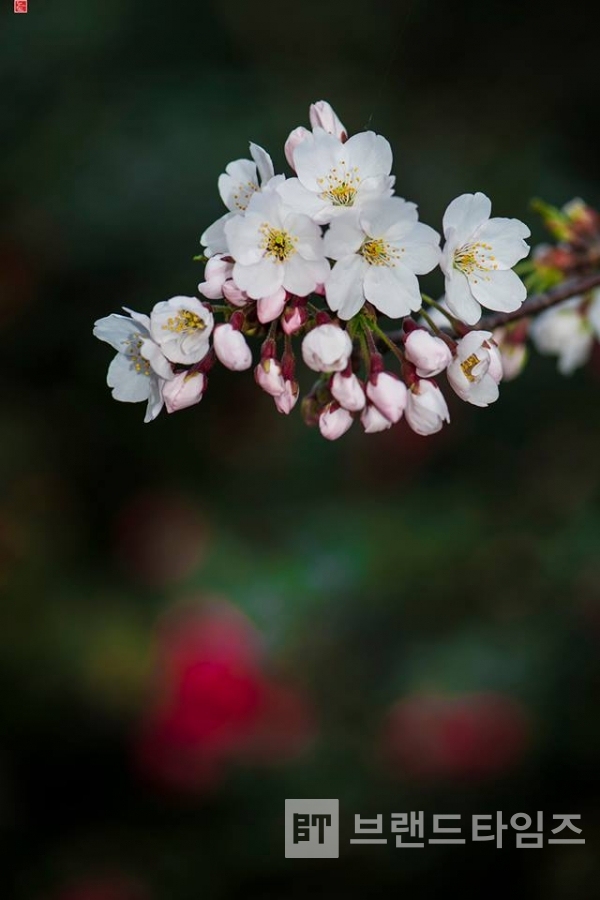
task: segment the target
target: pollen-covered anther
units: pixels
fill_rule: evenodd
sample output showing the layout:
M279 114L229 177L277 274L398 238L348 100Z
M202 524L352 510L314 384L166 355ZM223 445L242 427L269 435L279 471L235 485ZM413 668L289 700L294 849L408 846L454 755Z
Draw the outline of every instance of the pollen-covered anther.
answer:
M179 334L186 333L190 333L196 331L204 331L207 327L205 321L196 313L189 310L181 309L175 317L168 318L167 322L163 327L164 330Z
M265 251L265 255L273 259L277 262L283 262L296 253L296 245L298 241L297 237L284 230L274 228L266 224L260 228L263 238L260 246Z
M400 255L398 249L382 239L372 239L364 242L361 247L359 252L370 265L392 267L396 266L396 261Z
M465 245L457 250L454 257L454 267L468 276L477 271L482 272L492 271L498 269L498 264L495 256L491 255L492 247L490 244L482 242L476 242Z
M233 199L235 207L241 212L245 212L249 202L253 194L259 191L259 184L250 181L245 184L240 184L238 187L237 192L233 194Z
M473 353L466 359L461 363L461 368L463 372L467 379L471 382L475 382L477 380L473 374L473 369L477 366L480 361L477 355Z
M126 354L129 358L136 373L147 376L150 376L152 370L149 362L141 354L142 338L138 335L132 335L130 339L124 342L126 346Z
M353 206L360 182L359 172L358 167L347 168L344 162L341 162L342 170L339 172L337 167L333 167L325 178L319 178L317 183L324 188L321 195L323 199L328 199L332 202L334 206Z

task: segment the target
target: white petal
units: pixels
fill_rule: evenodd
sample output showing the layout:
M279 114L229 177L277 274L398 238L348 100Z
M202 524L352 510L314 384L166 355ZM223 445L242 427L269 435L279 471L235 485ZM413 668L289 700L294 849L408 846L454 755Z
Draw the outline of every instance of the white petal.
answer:
M323 239L325 255L331 259L338 260L357 252L365 238L365 234L359 223L357 213L353 211L345 211L345 213L335 218L331 224Z
M254 264L248 265L235 264L233 274L234 281L241 290L245 291L251 299L257 299L274 294L283 285L284 267L281 263L265 258Z
M303 259L300 255L295 254L285 263L282 283L287 291L298 296L306 296L313 291L318 283L322 283L327 276L329 270L326 261L311 261ZM327 268L323 268L323 262Z
M500 269L512 268L518 262L529 254L529 247L525 240L530 234L529 228L523 223L516 219L512 219L495 217L484 223L474 236L475 240L491 245L491 249L488 254Z
M492 340L492 333L488 331L478 330L473 330L459 340L457 354L460 361L467 360L473 353L477 354L481 349L483 342ZM481 356L482 352L477 355Z
M469 278L470 290L477 301L483 306L494 311L509 312L519 309L527 295L525 286L519 277L511 270L499 271L487 272L482 275L475 273Z
M486 374L478 383L472 384L469 392L468 401L473 405L481 407L486 407L497 400L499 396L499 389L497 384L491 376Z
M218 253L228 253L228 248L227 239L225 233L225 225L232 219L236 217L233 213L227 213L217 220L205 230L200 239L200 243L205 247L205 252L208 257L214 256Z
M143 357L149 362L153 369L159 376L165 380L170 380L173 376L172 366L166 358L161 350L155 342L149 339L145 339L142 343L140 350Z
M331 272L325 283L326 299L329 306L332 310L338 312L339 317L345 321L351 318L363 307L365 300L363 289L363 275L365 268L368 264L358 255L351 255L337 262Z
M491 200L481 192L473 194L464 194L458 197L450 203L443 217L443 225L444 233L447 237L449 229L453 228L459 243L465 242L472 236L473 232L483 224L490 217L491 209Z
M113 314L96 321L94 325L93 335L99 339L107 343L119 352L124 351L136 333L140 330L130 317Z
M466 324L473 325L481 318L481 306L472 295L469 283L465 275L457 270L453 270L451 274L446 276L445 282L446 304L451 314Z
M269 154L259 145L250 142L250 153L256 165L261 184L268 182L274 175L274 168L272 160Z
M139 313L126 307L123 307L124 311L130 315L133 321L142 326L142 331L146 330L145 331L149 333L150 327L150 317L145 314Z
M587 318L597 338L600 339L600 290L596 290L593 295L593 298L587 310Z
M370 200L360 206L360 222L366 234L373 238L380 238L385 237L388 241L397 242L410 233L418 221L417 207L414 203L410 203L398 197L392 197L376 200Z
M153 378L151 381L150 390L144 422L148 423L156 418L162 409L164 404L164 401L161 388L161 383L159 379Z
M392 150L388 141L382 136L370 131L358 133L350 138L343 146L347 161L349 160L352 167L358 167L358 174L361 180L372 176L389 175L392 165Z
M285 218L283 224L283 228L297 239L295 249L300 256L307 260L317 260L323 258L324 253L321 229L307 215L299 215L295 213L289 213Z
M289 178L278 189L279 193L286 205L294 209L294 211L310 216L313 220L328 207L328 203L320 198L317 194L309 190L296 178Z
M134 360L124 354L119 353L110 364L107 375L107 385L112 388L112 396L117 400L124 402L139 402L147 399L151 389L152 376L136 371Z
M240 159L227 164L226 171L218 178L218 187L221 198L228 209L234 212L241 212L245 210L252 195L258 188L256 164L248 160Z
M320 193L322 188L318 180L328 174L333 168L337 166L344 157L344 149L348 144L342 145L340 140L320 129L316 129L314 134L308 136L295 150L294 157L296 172L301 183L309 190L315 193Z
M592 351L594 340L593 335L582 328L576 337L572 338L570 342L566 342L563 346L559 355L558 368L560 373L564 375L571 375L574 371L587 363Z
M375 266L368 266L364 280L364 293L367 300L375 305L378 310L391 318L399 318L421 308L422 301L418 279L410 270L403 265L399 264L393 267Z
M439 235L435 230L423 223L417 223L407 236L397 244L402 252L401 262L417 275L423 275L432 271L440 261Z
M392 197L395 180L394 176L382 175L363 178L360 182L355 200L355 206L361 206L366 203L376 200L388 199Z
M260 230L263 220L259 215L249 213L244 216L234 216L225 224L225 231L230 252L237 262L243 265L251 265L261 261L265 251L261 248L262 236ZM242 286L236 281L240 287Z

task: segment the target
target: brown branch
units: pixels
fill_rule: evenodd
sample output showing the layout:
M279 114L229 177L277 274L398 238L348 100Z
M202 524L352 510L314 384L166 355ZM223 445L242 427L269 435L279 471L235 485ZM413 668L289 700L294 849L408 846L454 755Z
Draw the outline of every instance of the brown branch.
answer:
M541 312L553 306L579 295L584 294L594 288L600 286L600 271L593 274L571 279L546 292L531 296L518 310L507 313L499 313L483 317L475 327L479 330L486 330L491 331L506 324Z
M482 330L491 331L506 324L537 314L553 306L579 295L584 294L594 288L600 286L600 272L571 279L543 293L534 295L527 299L520 308L512 312L504 313L497 313L483 317L474 325L470 327L457 322L461 329L458 333L462 336L472 330ZM396 343L401 340L403 335L402 330L388 333L389 338Z

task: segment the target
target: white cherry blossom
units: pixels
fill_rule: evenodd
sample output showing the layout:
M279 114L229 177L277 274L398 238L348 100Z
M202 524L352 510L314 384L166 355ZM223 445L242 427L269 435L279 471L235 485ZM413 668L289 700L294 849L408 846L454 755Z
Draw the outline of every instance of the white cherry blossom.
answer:
M499 398L498 385L502 377L502 364L499 352L493 343L492 333L485 331L471 331L458 342L454 359L447 369L447 377L451 386L461 399L480 407L486 407Z
M381 312L392 318L399 318L419 309L423 303L417 276L430 272L439 261L439 236L431 227L419 222L416 205L395 197L368 202L354 214L349 213L334 220L324 239L326 255L337 261L325 285L327 304L344 320L351 319L368 300Z
M194 297L178 296L155 305L150 316L150 331L153 339L170 362L181 364L193 364L202 360L208 352L214 323L213 316L210 310Z
M230 251L235 260L233 276L236 285L252 299L258 299L274 295L282 288L298 296L305 296L311 293L319 283L323 282L329 273L329 264L324 256L321 231L309 217L291 210L276 190L254 194L244 216L235 216L224 226Z
M280 188L282 195L293 208L310 216L320 224L326 224L343 212L360 206L371 198L392 195L394 180L391 175L392 157L391 147L386 139L372 132L364 132L354 135L344 143L337 137L317 127L312 134L308 134L293 150L293 160L297 178L288 179Z
M128 316L114 314L96 321L94 327L94 336L110 345L118 352L108 368L107 383L112 390L113 399L123 402L148 402L144 422L152 421L160 412L163 406L162 387L168 379L174 378L171 365L151 338L150 331L150 321L147 316L127 309Z
M225 225L234 216L244 213L252 196L269 183L274 176L274 167L270 156L263 148L251 142L250 151L253 160L241 159L233 161L226 166L225 172L219 176L218 187L221 199L229 211L205 230L201 237L201 243L205 248L205 255L209 257L227 252L227 243L225 235Z
M595 339L600 338L600 291L596 291L587 306L580 297L575 297L542 313L531 324L530 335L538 351L546 355L554 355L558 357L558 368L561 374L570 375L589 360Z
M530 236L530 229L518 219L491 217L491 201L484 193L463 194L450 203L444 215L443 226L446 243L443 250L440 264L445 276L446 304L452 314L469 325L475 324L481 316L482 306L495 311L508 312L517 310L526 298L526 287L512 268L529 253L529 247L524 239Z

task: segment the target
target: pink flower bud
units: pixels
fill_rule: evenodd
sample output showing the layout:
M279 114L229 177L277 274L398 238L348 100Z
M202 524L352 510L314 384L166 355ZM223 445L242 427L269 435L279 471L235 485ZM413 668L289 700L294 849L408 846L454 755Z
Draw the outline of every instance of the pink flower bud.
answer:
M302 355L307 366L315 371L324 372L334 372L341 371L346 368L352 352L352 342L348 333L337 325L329 324L324 324L316 327L305 336L302 343Z
M441 430L443 423L450 421L449 411L443 394L434 382L422 379L413 384L408 393L406 412L406 420L413 431L422 436L433 434Z
M294 152L297 146L305 140L311 134L306 128L299 126L292 131L285 142L284 149L286 159L291 168L295 171L294 157Z
M418 328L409 333L405 339L405 348L406 358L415 365L417 373L421 378L428 378L436 375L445 370L452 360L452 353L445 341L433 335L424 329Z
M242 333L227 323L217 326L213 334L214 350L219 361L228 368L234 371L240 371L248 369L252 364L252 356L251 351ZM244 316L240 312L233 315Z
M255 369L255 378L260 387L267 393L274 397L281 395L285 389L285 384L280 365L278 361L272 358L264 358Z
M272 295L257 300L257 317L262 324L266 324L278 318L281 314L285 306L287 295L285 289L281 287Z
M168 414L187 408L201 401L208 380L203 373L196 371L180 372L162 385L162 394Z
M348 135L345 127L340 120L329 103L325 101L318 101L310 106L309 113L309 119L313 129L319 127L338 138L343 142L347 140Z
M368 380L366 391L368 397L384 416L393 423L397 423L403 414L407 399L407 389L404 383L392 374L385 372L380 372L375 376L375 380Z
M503 369L502 358L498 347L494 342L490 340L489 345L490 367L489 365L488 373L498 385L500 383L503 377Z
M288 305L284 312L281 322L283 330L286 334L291 335L297 332L303 327L307 320L308 314L305 306L301 305Z
M364 390L360 381L354 373L347 375L338 371L333 377L330 389L333 397L345 409L351 411L359 411L364 408L366 401Z
M246 292L237 287L232 278L224 283L222 289L223 295L228 302L234 306L238 307L242 307L246 305L248 301L248 297Z
M361 420L365 433L376 433L391 428L392 422L387 418L372 404L368 404L363 410L361 416Z
M335 440L341 437L351 426L353 422L353 418L350 412L330 402L320 414L318 422L320 431L322 436L329 440Z
M204 273L205 281L198 285L198 289L201 294L208 299L212 300L221 299L223 296L223 288L226 281L231 278L233 267L233 263L224 259L222 254L216 254L207 261Z
M294 409L299 397L299 386L297 382L287 379L284 383L284 391L279 395L274 397L274 400L276 407L280 413L287 415Z

